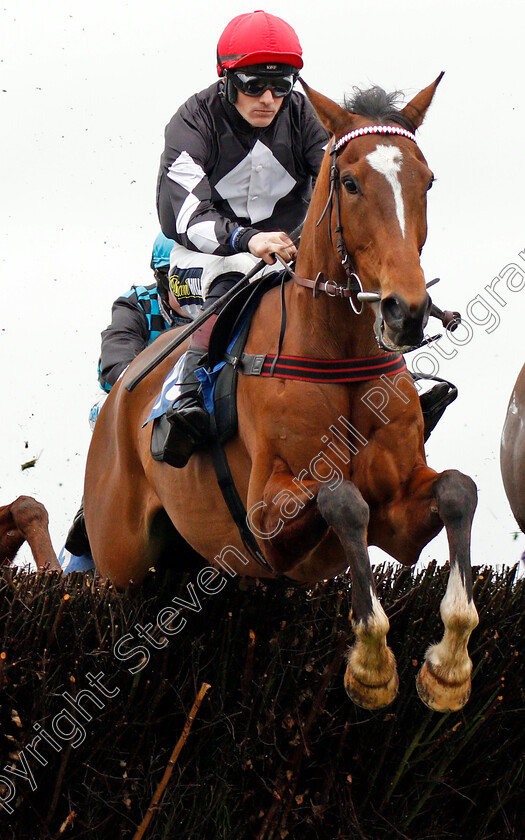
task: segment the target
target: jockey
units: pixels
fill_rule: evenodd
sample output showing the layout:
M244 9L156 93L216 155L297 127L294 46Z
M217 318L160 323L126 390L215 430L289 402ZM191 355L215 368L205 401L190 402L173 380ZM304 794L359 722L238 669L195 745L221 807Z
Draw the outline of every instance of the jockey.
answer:
M100 386L104 392L90 409L89 420L91 431L93 431L98 415L107 395L119 377L135 357L153 341L164 330L174 326L186 326L194 316L193 308L190 315L186 306L182 306L169 290L168 279L170 254L174 241L167 239L160 231L154 242L150 266L154 273L155 283L144 286L134 286L113 302L111 323L101 334L101 353L98 365L98 377Z
M167 125L157 187L157 206L163 233L176 242L171 253L169 287L178 300L210 307L262 259L268 265L257 277L274 270L276 253L288 262L294 259L297 248L288 235L304 221L314 179L320 167L328 137L307 99L292 88L303 65L301 45L293 28L282 19L261 10L235 17L220 36L217 49L217 69L219 80L183 104ZM192 335L184 364L181 395L167 412L170 427L163 458L173 466L184 467L196 446L207 440L210 420L201 399L195 372L207 350L212 327L217 317L215 313Z
M155 283L145 286L134 286L113 303L111 324L101 333L101 354L98 367L99 384L105 392L109 392L119 377L133 359L163 331L173 326L188 325L194 313L188 315L186 306L180 304L170 291L168 285L168 277L170 253L174 243L160 232L154 241L151 264L154 273Z

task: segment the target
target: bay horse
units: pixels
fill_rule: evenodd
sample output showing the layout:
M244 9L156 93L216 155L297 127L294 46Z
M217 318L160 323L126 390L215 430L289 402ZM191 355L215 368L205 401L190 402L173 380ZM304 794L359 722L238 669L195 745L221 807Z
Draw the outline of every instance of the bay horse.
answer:
M414 565L423 547L445 526L450 548L450 575L440 610L445 629L442 640L428 649L416 681L421 699L434 710L459 710L469 698L472 666L466 645L479 619L471 596L470 531L477 498L473 480L452 469L438 474L426 465L423 441L423 419L414 383L406 371L394 382L386 376L349 384L318 381L298 381L282 376L239 376L237 396L239 433L224 446L233 476L268 570L243 555L242 540L219 490L209 451L200 449L181 470L153 460L150 453L151 423L143 426L178 353L166 359L133 390L126 390L138 366L151 360L170 338L167 334L145 350L113 388L99 416L88 455L85 482L85 519L95 564L118 588L142 581L166 547L171 526L215 569L224 570L224 556L235 573L260 578L284 575L298 583L313 584L351 569L353 646L349 650L344 682L348 695L359 705L373 710L391 703L398 689L396 662L386 640L389 622L376 594L367 545L377 545L403 564ZM392 97L376 88L357 96L354 106L342 107L302 83L311 102L332 137L325 154L302 233L293 280L284 287L287 323L280 353L304 360L371 360L379 365L393 351L403 352L420 345L431 306L419 257L427 235L426 194L434 178L412 134L421 125L441 76L400 110L392 106ZM265 354L277 350L280 335L279 288L264 295L251 324L246 353ZM354 298L353 283L365 292Z
M8 505L0 506L0 565L8 565L12 562L23 543L27 541L30 547L38 570L62 571L52 546L48 528L49 521L47 511L43 504L28 496L21 496Z
M505 491L513 514L521 531L525 533L525 388L525 364L519 373L510 398L503 429L500 450L500 466Z

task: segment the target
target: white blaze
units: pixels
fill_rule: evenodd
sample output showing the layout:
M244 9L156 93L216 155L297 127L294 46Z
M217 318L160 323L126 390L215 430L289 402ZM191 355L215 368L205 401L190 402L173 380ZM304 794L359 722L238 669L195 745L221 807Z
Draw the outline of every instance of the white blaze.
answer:
M391 187L393 192L396 213L402 234L404 239L405 233L405 219L403 198L401 185L398 176L401 166L403 158L402 153L398 147L390 145L378 145L376 149L367 155L367 159L372 168L384 176Z

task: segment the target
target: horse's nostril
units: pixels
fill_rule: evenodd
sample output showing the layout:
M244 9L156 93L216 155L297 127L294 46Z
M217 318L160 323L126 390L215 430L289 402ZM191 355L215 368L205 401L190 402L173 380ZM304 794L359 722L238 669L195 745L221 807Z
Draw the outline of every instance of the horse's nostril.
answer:
M405 311L401 304L393 297L388 297L382 303L382 313L385 320L389 325L396 324L402 322L405 316Z

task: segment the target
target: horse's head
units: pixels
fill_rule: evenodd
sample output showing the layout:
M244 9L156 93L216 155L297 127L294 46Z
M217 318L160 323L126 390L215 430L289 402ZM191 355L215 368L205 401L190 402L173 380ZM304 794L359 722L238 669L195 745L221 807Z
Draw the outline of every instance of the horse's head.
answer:
M340 259L348 258L346 274L355 273L364 291L377 294L377 300L370 303L376 312L375 331L377 340L384 349L405 351L420 345L432 302L427 293L419 256L427 235L426 195L433 182L433 175L415 141L414 132L422 122L442 75L436 81L420 92L401 110L394 108L395 95L387 94L379 88L359 92L345 108L305 86L306 91L321 120L332 134L314 196L316 210L327 204L331 211L331 221L320 224L327 234L331 223L331 239Z

